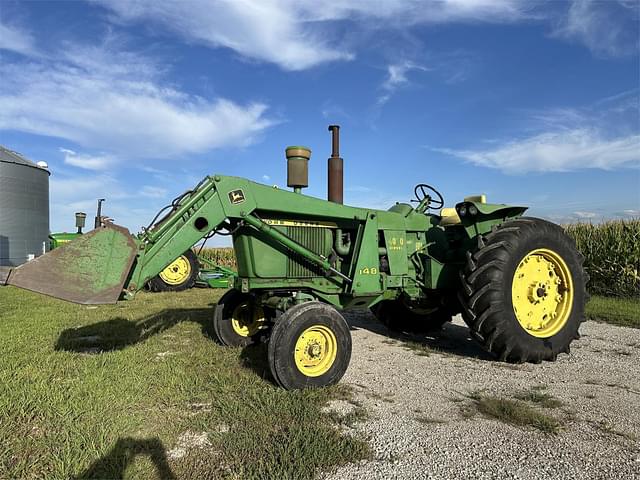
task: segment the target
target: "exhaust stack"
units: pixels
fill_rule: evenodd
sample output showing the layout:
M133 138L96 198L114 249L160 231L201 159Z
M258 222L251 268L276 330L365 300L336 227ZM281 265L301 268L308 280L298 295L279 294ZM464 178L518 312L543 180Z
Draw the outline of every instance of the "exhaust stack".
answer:
M342 204L343 202L343 160L339 154L339 125L331 125L327 128L332 134L332 153L328 160L328 200L335 203Z
M94 228L96 229L102 226L102 204L105 200L106 199L102 198L97 200L97 211L94 222Z

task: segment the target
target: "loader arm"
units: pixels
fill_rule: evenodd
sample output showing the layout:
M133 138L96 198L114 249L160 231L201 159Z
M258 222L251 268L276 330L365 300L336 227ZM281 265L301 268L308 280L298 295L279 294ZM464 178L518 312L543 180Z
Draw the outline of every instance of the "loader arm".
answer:
M129 295L141 288L176 258L199 241L213 233L228 220L239 221L268 235L276 242L322 268L348 281L347 277L334 270L327 259L297 243L266 223L256 214L257 210L273 214L302 215L309 219L327 217L367 221L368 210L330 203L311 197L252 182L244 178L216 175L206 177L192 193L182 199L175 209L157 224L139 235L139 250L133 270L124 287Z
M120 297L130 298L148 282L184 252L201 240L213 234L229 220L239 222L270 237L285 248L302 256L319 267L336 275L344 282L350 282L349 278L332 267L328 259L296 242L262 220L256 211L274 214L297 214L311 218L332 218L366 222L371 214L369 210L329 203L312 197L255 183L243 178L217 175L205 177L194 189L179 197L165 217L136 236L131 235L124 227L108 224L95 229L73 241L11 271L6 283L76 303L87 304L115 303ZM380 211L376 215L390 215Z

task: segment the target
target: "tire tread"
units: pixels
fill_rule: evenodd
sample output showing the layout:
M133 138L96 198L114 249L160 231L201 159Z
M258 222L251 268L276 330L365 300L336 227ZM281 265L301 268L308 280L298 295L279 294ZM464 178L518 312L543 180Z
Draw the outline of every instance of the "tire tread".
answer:
M583 265L584 257L575 250L575 242L566 235L561 227L541 219L523 217L507 221L493 228L491 232L477 237L477 247L475 251L467 253L467 260L460 273L461 286L458 296L461 306L463 318L471 330L471 334L484 348L502 361L538 363L543 360L554 360L560 352L569 353L569 344L545 348L529 349L510 333L512 326L508 325L509 319L502 307L505 284L505 266L521 241L534 235L550 236L562 239L568 247L573 249L576 261L579 266L579 278L574 278L574 283L581 288L580 298L587 299L586 284L588 278L584 272ZM580 337L576 327L575 333L571 335L571 339ZM577 327L585 318L582 314Z

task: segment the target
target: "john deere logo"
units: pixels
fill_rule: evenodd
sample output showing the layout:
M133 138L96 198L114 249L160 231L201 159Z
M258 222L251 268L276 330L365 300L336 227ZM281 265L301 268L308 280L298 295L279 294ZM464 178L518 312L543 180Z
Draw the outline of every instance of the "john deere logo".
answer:
M229 192L229 194L228 194L231 204L239 204L244 202L245 201L245 197L244 192L240 189Z

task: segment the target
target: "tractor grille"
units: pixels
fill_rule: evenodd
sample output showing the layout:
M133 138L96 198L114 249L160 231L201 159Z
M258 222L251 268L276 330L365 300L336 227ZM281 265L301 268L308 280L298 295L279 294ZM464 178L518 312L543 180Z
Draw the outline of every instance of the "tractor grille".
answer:
M330 235L326 228L298 227L287 227L287 235L298 243L304 246L315 253L326 256L330 245L326 245L330 242ZM322 276L322 270L299 255L292 254L288 257L287 266L287 276L291 278L300 278Z

